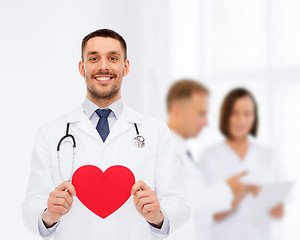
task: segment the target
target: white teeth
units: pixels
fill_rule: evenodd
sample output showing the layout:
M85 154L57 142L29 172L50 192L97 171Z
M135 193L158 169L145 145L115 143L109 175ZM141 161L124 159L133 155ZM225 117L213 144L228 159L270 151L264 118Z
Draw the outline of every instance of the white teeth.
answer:
M105 81L110 80L110 77L97 77L96 79L100 81Z

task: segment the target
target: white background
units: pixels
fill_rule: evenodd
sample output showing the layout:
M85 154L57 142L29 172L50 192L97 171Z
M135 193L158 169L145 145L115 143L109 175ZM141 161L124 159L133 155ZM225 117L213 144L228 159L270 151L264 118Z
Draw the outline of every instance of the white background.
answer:
M222 139L218 131L218 118L220 104L225 94L233 87L245 86L253 92L259 103L260 125L258 141L277 150L290 176L297 179L300 171L300 150L298 137L300 133L300 47L299 16L300 4L298 0L150 0L123 1L119 0L102 1L90 0L83 1L59 0L45 1L31 0L25 1L0 1L0 24L1 28L0 61L1 76L0 99L0 136L2 152L0 174L1 191L0 206L1 215L0 226L0 239L36 239L24 227L21 214L21 203L24 196L29 170L30 158L36 132L42 124L59 116L81 103L85 96L85 84L78 72L81 39L88 33L99 28L111 28L117 31L126 39L128 46L128 56L131 62L131 73L124 79L123 96L126 102L139 111L164 121L166 120L165 103L165 95L170 83L182 77L191 77L204 83L211 89L210 124L197 139L190 142L194 155L199 157L203 148ZM287 208L280 239L289 240L299 239L300 188L297 184L294 194L294 200Z

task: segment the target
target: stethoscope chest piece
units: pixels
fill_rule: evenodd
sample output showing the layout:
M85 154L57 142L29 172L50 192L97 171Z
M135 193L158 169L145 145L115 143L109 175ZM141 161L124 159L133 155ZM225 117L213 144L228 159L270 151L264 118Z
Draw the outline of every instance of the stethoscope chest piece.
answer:
M137 147L141 148L145 146L145 138L139 134L139 131L136 123L134 123L134 124L136 131L136 137L133 138L133 142Z
M145 141L144 137L143 137L139 135L138 135L133 139L133 143L138 147L141 148L145 146Z

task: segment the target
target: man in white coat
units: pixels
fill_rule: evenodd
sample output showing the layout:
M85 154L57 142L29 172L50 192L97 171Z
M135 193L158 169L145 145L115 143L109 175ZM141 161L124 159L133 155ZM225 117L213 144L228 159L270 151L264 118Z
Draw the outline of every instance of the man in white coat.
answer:
M117 33L108 29L101 29L88 34L82 41L82 58L79 64L79 70L86 83L87 89L87 96L83 104L67 114L41 127L37 136L32 158L31 171L26 194L22 207L25 224L31 231L44 238L67 239L163 239L186 222L189 217L189 204L179 163L176 159L175 149L172 143L172 138L168 128L164 124L140 114L136 112L124 104L121 97L121 87L122 79L129 73L129 63L126 52L126 41ZM76 154L70 147L70 143L76 147ZM58 146L64 134L66 135Z
M234 176L226 181L222 181L208 188L204 175L199 167L198 163L191 154L188 148L186 140L197 136L201 131L203 127L207 125L208 100L209 94L208 89L198 82L188 79L183 79L174 83L169 90L167 98L168 117L168 125L172 132L180 162L185 174L186 180L188 184L188 190L191 202L192 218L180 229L169 236L167 240L187 239L191 240L200 239L209 240L211 237L210 228L211 230L212 219L211 215L218 212L222 209L230 210L234 200L237 200L247 188L238 180L247 173L243 172Z

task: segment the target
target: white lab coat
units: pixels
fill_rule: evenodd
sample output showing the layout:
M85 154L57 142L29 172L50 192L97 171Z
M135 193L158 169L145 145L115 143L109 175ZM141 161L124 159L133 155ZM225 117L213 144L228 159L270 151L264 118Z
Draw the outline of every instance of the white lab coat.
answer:
M242 161L235 152L224 142L220 143L205 150L202 155L201 165L204 173L209 183L213 184L217 182L228 178L243 171L243 170L254 171L258 170L262 173L261 177L270 179L277 180L279 175L279 168L278 161L275 161L274 157L270 151L254 142L252 140L246 156ZM220 222L214 222L213 227L213 240L263 240L267 240L271 239L271 225L272 219L270 218L262 223L258 224L248 218L250 206L256 198L252 194L248 194L242 201L236 211Z
M76 138L77 146L74 171L84 165L94 165L100 168L103 172L112 165L123 165L130 169L135 176L135 181L142 180L152 189L156 191L163 213L168 217L170 225L170 233L186 222L189 217L189 201L186 194L183 176L176 157L169 129L164 124L140 114L125 105L123 111L103 144L97 131L85 114L81 106L60 118L44 126L39 130L33 152L30 176L26 196L22 206L25 225L33 232L39 235L38 226L38 220L47 206L47 200L50 192L62 182L59 172L56 148L59 140L65 134L67 121L71 123L69 132ZM132 197L119 209L105 219L100 218L85 207L75 196L73 205L69 213L62 217L56 231L55 239L133 239L140 240L153 239L149 225L143 217L136 211ZM146 139L144 148L138 148L131 140L137 135L133 123L137 123L140 134ZM63 174L67 179L71 168L71 156L61 160L61 167Z
M192 157L189 157L187 153L188 149L187 142L180 136L176 133L172 132L177 152L186 180L188 187L188 191L191 202L192 217L184 226L177 231L171 234L167 239L170 240L181 240L185 239L192 240L211 240L211 234L212 214L222 211L230 210L233 197L232 191L225 181L221 181L213 185L209 186L199 165Z

